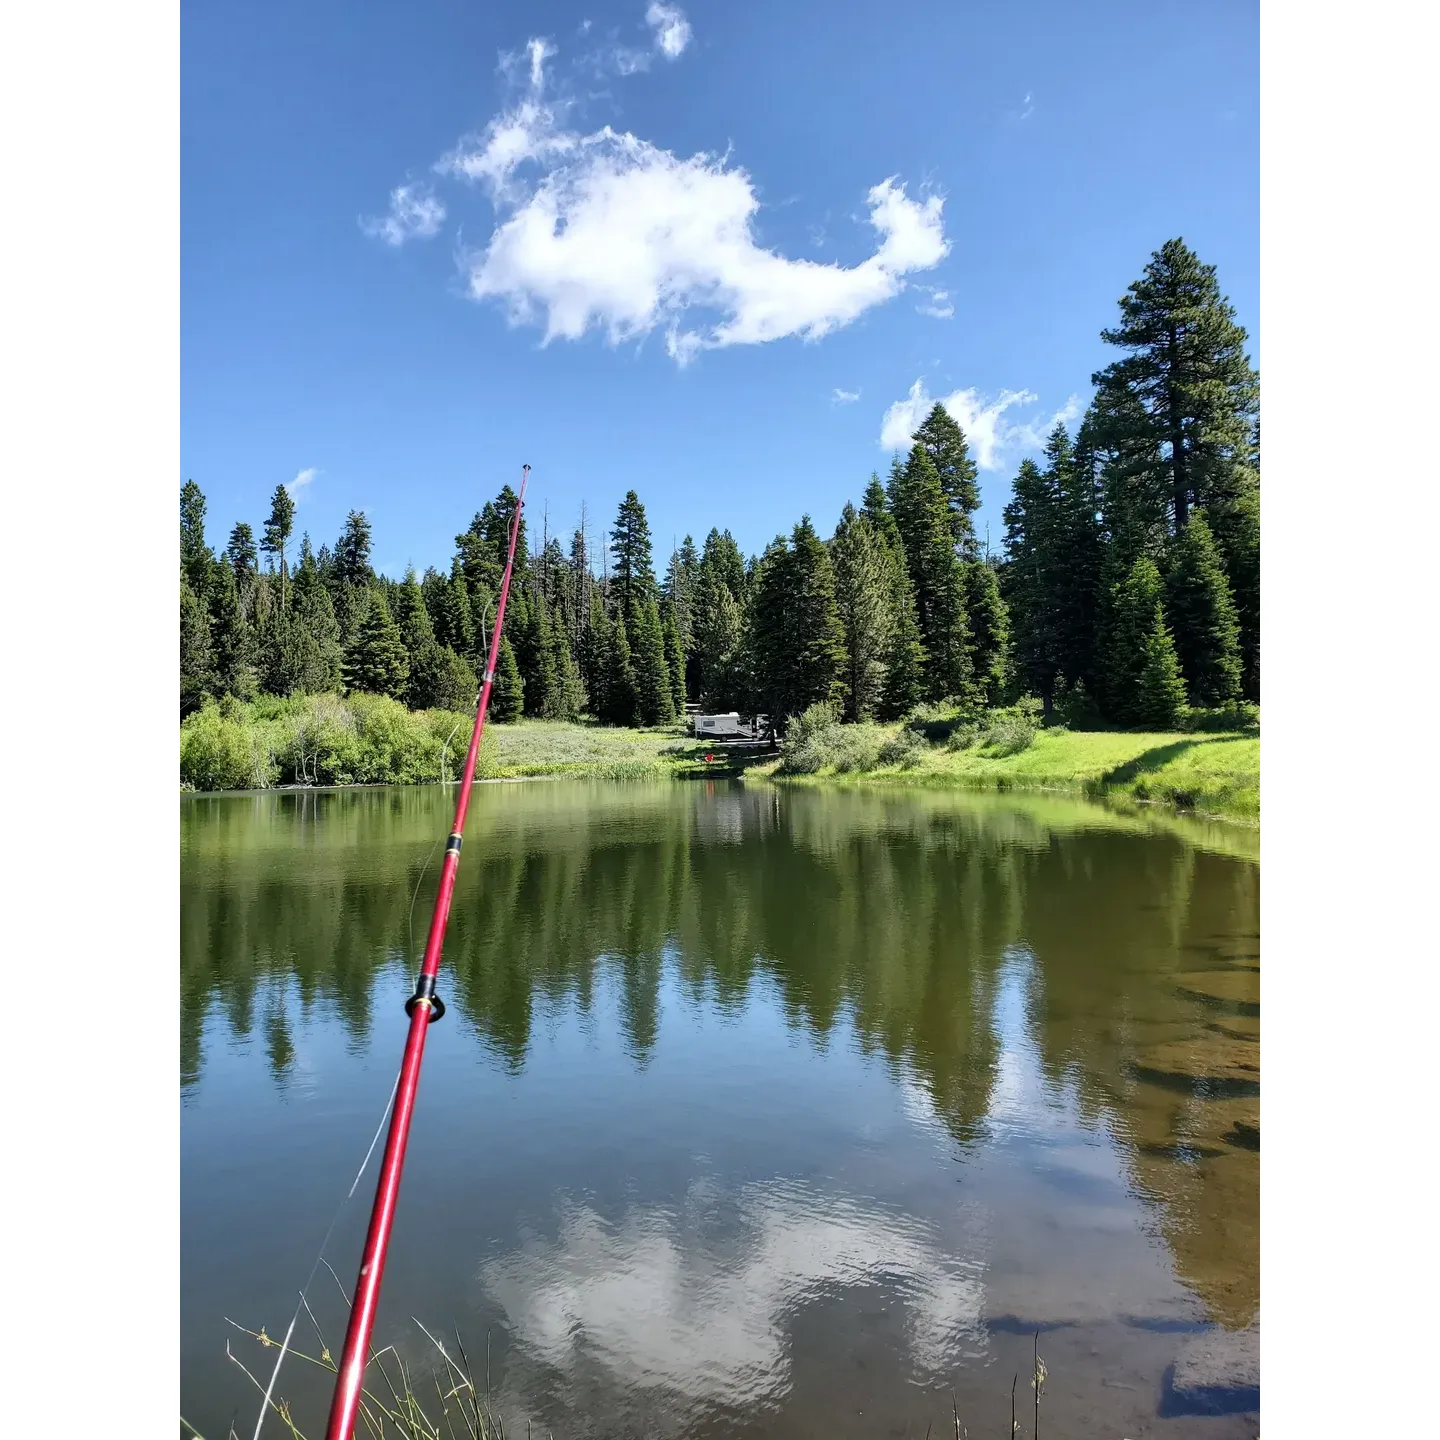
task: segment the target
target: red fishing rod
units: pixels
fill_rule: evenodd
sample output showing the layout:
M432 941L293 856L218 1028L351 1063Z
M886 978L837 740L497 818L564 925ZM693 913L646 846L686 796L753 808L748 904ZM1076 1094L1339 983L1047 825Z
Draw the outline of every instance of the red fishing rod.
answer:
M435 988L459 860L464 826L480 743L495 675L530 465L523 466L521 488L511 523L508 551L482 686L478 695L476 720L463 771L452 828L445 851L434 909L416 991L405 1006L410 1022L390 1125L326 1432L326 1440L351 1440L361 1402L364 1372L393 1223L428 1026L443 1016L445 1008Z

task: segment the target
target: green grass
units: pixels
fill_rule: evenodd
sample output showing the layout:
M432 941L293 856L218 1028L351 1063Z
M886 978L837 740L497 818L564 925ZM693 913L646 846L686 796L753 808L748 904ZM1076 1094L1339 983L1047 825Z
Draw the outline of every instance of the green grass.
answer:
M1078 732L1041 730L1027 749L1006 756L987 746L951 751L942 745L925 747L908 765L883 765L841 772L828 765L805 777L775 777L794 784L836 781L914 785L952 785L985 789L1024 789L1070 791L1109 801L1165 803L1181 810L1251 822L1259 819L1259 737L1252 734Z
M598 778L638 778L669 775L693 747L677 727L638 730L603 727L578 723L526 720L514 724L487 726L487 737L493 736L494 749L486 758L483 778L492 779L577 775Z
M1018 754L982 744L956 750L895 726L836 726L817 742L826 761L807 776L779 776L780 762L762 750L715 749L716 761L704 762L705 747L678 728L620 729L587 724L531 720L487 727L478 773L487 780L561 777L632 779L744 774L796 783L854 783L1072 792L1116 804L1160 803L1188 812L1253 823L1259 818L1259 740L1257 732L1134 733L1043 730ZM327 696L209 705L181 725L181 783L189 790L257 789L289 784L414 784L456 779L470 734L470 717L436 711L411 713L383 696Z

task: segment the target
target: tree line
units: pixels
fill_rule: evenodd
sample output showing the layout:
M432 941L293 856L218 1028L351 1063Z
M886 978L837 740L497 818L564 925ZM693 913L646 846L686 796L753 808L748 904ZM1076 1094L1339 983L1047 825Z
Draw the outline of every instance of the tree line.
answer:
M644 505L631 489L595 557L584 515L566 544L545 529L533 552L523 519L492 704L495 720L593 718L610 725L671 724L692 700L708 710L769 714L779 725L818 701L838 704L846 720L898 719L926 700L979 709L1031 694L1076 722L1167 728L1190 706L1219 707L1259 699L1259 381L1216 275L1179 239L1165 243L1121 300L1119 323L1101 336L1121 354L1091 378L1095 395L1074 433L1057 423L1039 461L1021 461L1004 514L1004 547L993 555L977 541L978 473L962 428L937 403L883 481L873 473L858 506L847 502L832 536L823 539L808 516L747 559L728 530L712 529L699 548L688 534L658 577ZM214 698L347 690L388 694L417 709L474 705L517 496L507 485L457 537L448 568L392 580L372 570L369 520L352 511L334 547L294 541L295 504L278 485L258 542L249 524L236 524L221 555L206 542L204 495L192 480L181 491L181 717Z

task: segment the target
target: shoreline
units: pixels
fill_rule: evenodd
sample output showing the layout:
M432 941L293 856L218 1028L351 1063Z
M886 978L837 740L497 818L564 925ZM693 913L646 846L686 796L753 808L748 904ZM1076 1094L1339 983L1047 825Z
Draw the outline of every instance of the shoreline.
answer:
M1258 809L1210 802L1198 794L1191 804L1167 795L1136 794L1133 781L1108 781L1105 777L966 771L888 767L866 772L778 775L779 756L747 766L730 763L706 764L694 756L654 762L638 762L629 773L618 773L616 764L606 761L569 761L546 767L505 767L519 773L477 776L473 785L501 785L572 780L604 780L616 783L639 780L687 782L722 779L799 788L957 790L980 794L1054 795L1088 802L1119 813L1155 813L1197 818L1254 831L1260 827ZM182 800L269 794L312 794L366 790L404 790L427 786L456 787L458 780L409 782L360 782L327 785L289 784L268 787L218 790L180 789Z

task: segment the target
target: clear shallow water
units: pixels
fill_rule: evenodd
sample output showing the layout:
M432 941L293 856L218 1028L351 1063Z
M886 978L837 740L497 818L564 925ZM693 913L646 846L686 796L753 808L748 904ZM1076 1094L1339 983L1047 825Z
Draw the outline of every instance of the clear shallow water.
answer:
M556 1435L919 1435L949 1423L952 1390L971 1434L1005 1434L1015 1372L1026 1415L1032 1333L1050 1369L1041 1421L1050 1436L1250 1435L1244 1413L1198 1416L1168 1381L1179 1348L1209 1327L1242 1328L1258 1315L1259 1044L1258 877L1254 836L1157 818L1133 820L1066 800L666 783L653 786L573 783L476 787L442 977L449 1014L431 1033L376 1339L428 1365L422 1325L461 1333L473 1360L489 1347L492 1390L508 1422L532 1417ZM273 1360L225 1322L282 1333L328 1222L365 1152L394 1078L439 856L431 861L409 929L411 895L454 799L433 788L190 798L182 801L182 1413L210 1437L252 1429L259 1396L225 1356L225 1339L266 1375ZM326 1251L347 1286L353 1279L375 1176L370 1170ZM324 1379L289 1361L280 1387L311 1434L323 1431ZM333 1346L343 1337L344 1301L323 1270L314 1309Z

